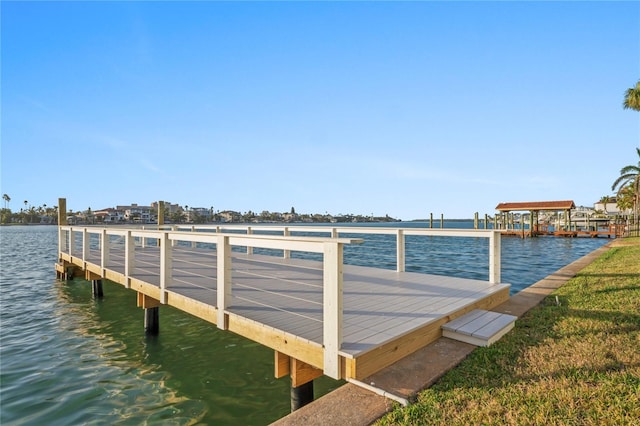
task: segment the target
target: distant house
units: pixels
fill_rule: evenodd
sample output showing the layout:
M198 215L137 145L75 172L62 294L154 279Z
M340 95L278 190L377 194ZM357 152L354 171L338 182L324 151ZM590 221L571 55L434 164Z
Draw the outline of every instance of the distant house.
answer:
M594 203L594 210L599 211L606 212L606 214L612 216L624 214L631 214L631 210L620 210L617 205L617 201L615 197L608 197L608 198L606 203L601 201Z
M118 223L124 221L124 212L113 208L105 208L107 209L98 210L93 212L93 215L98 223Z
M282 220L286 222L295 222L299 220L299 215L296 213L283 213L282 216Z
M151 215L151 206L139 206L136 204L132 204L129 206L117 206L116 210L120 211L124 211L124 217L126 221L138 223L150 223L152 218Z
M185 213L186 218L187 222L206 221L211 221L212 213L211 209L200 207L193 207L188 209Z
M225 222L238 222L242 221L242 215L238 212L232 211L226 210L228 211L223 211L218 214L224 223Z

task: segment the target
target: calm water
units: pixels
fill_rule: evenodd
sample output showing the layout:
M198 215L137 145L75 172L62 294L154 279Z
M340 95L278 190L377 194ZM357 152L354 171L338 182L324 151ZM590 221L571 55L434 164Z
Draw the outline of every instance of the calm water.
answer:
M289 378L273 379L273 351L168 307L161 307L160 335L154 338L145 336L143 328L143 310L136 307L135 293L106 281L104 285L105 297L101 300L92 300L90 283L77 279L71 282L56 281L53 267L57 254L56 227L0 227L0 425L42 424L52 425L99 424L133 425L142 424L267 424L289 413ZM527 286L605 243L606 239L504 238L502 242L502 278L517 290ZM407 270L486 278L486 240L468 239L455 243L447 239L414 240L407 238ZM345 262L380 267L395 268L393 255L383 237L370 235L365 245L345 250ZM325 378L316 382L316 396L326 393L342 383ZM456 222L455 227L471 227L471 223ZM426 224L409 223L402 226L422 226Z

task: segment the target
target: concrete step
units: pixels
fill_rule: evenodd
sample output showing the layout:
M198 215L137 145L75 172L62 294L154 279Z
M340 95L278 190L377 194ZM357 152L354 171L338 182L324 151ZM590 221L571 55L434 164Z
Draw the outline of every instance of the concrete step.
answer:
M510 330L514 327L516 316L478 309L470 312L447 323L442 326L443 336L478 346L489 346L499 339Z

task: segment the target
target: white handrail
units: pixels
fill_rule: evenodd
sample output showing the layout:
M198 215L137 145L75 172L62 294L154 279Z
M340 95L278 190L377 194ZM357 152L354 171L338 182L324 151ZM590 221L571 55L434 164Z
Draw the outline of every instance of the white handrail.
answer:
M323 314L324 374L336 379L341 379L339 353L342 343L343 321L343 269L344 245L362 243L363 239L340 237L341 234L382 234L395 235L397 272L405 272L406 236L482 237L489 239L489 282L500 283L501 253L501 232L494 230L435 229L395 228L277 226L256 227L235 225L231 226L212 226L191 226L187 227L173 226L169 229L126 229L120 228L59 226L59 251L75 258L76 248L75 232L82 235L82 259L84 266L90 259L89 234L99 235L100 267L105 277L110 256L109 236L118 236L124 240L125 262L124 272L126 288L131 286L131 276L136 262L135 253L135 239L140 238L144 247L146 240L157 240L160 251L160 302L165 304L172 271L172 253L176 241L191 242L193 248L197 242L215 245L217 253L217 300L216 307L218 311L217 326L222 329L227 329L227 310L230 305L232 291L231 274L232 263L231 246L247 247L247 253L251 253L251 248L282 249L285 257L289 257L290 250L323 254ZM289 235L293 232L330 234L332 237ZM279 231L283 235L260 234L255 231ZM246 230L245 234L225 231ZM63 237L68 244L62 243Z

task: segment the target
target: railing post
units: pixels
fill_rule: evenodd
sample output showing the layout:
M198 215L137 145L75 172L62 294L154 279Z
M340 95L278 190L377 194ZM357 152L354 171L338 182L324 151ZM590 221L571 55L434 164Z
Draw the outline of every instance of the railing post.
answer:
M73 232L73 228L69 227L68 237L69 244L68 245L69 251L69 255L73 257L74 256L75 246L75 238Z
M326 242L324 246L323 273L323 316L324 374L335 379L341 379L339 357L338 353L341 347L342 342L343 320L343 244L335 242Z
M501 277L501 233L498 231L494 231L489 238L489 282L493 284L500 283Z
M290 231L288 227L285 227L283 230L283 236L286 237L290 236ZM283 253L283 258L288 259L290 258L290 250L284 250Z
M251 247L247 246L246 250L247 255L252 255L253 253L253 247ZM251 227L249 225L246 230L247 235L252 235L253 233L253 231Z
M109 238L106 229L103 228L101 232L101 262L102 276L105 277L106 273L107 265L109 261L109 249L110 251Z
M172 246L169 237L169 232L164 231L162 235L160 250L160 304L166 304L166 292L167 284L171 281L172 261Z
M82 235L82 259L84 264L85 262L85 269L86 267L86 263L88 260L90 254L89 247L89 234L87 230L87 228L83 228Z
M405 272L405 237L404 233L402 229L398 229L396 232L397 256L397 272Z
M223 330L227 330L227 324L225 310L229 307L231 299L231 247L229 243L229 237L226 235L219 235L216 248L217 254L217 307L218 311L217 316L217 327Z
M171 231L176 231L178 230L178 226L176 225L174 225L170 227ZM171 240L171 245L175 247L177 243L177 240ZM161 241L159 239L158 243L160 244Z
M58 259L61 260L61 256L60 255L66 247L65 248L66 244L63 244L63 238L66 237L66 231L63 230L61 226L59 226L58 229Z
M146 247L146 241L147 243L145 236L144 238L144 234L141 238L140 236L141 240L141 247L144 248ZM142 230L144 230L147 228L144 226L142 226Z
M135 239L132 237L131 230L127 230L125 237L125 267L124 272L126 281L125 285L126 289L131 287L131 275L135 266Z
M198 244L194 241L191 242L191 247L195 249L196 248L196 244ZM196 232L196 228L195 226L191 226L191 231L192 233Z

